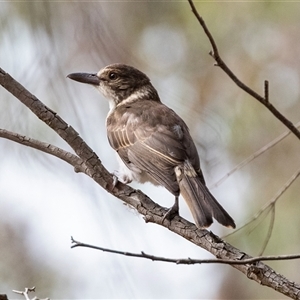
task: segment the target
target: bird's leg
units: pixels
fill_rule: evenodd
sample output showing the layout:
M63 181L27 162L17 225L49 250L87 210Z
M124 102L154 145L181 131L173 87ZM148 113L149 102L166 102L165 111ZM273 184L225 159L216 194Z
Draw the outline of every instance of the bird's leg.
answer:
M179 214L179 205L178 200L179 196L175 196L175 201L172 207L168 209L168 210L163 217L162 222L163 223L165 219L169 220L170 221L177 215Z

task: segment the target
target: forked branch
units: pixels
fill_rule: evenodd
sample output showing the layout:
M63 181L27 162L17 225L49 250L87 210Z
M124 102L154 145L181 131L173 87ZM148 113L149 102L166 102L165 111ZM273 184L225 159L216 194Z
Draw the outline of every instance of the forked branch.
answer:
M0 129L0 137L13 141L22 145L30 147L39 150L43 152L54 156L64 161L73 166L76 172L82 172L86 173L86 167L82 159L75 155L62 149L51 144L42 142L38 140L13 132L4 129Z

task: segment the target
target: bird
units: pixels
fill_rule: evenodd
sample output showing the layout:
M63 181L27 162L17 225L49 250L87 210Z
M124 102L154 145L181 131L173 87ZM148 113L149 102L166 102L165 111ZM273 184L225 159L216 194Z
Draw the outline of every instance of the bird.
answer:
M218 202L208 189L200 165L200 161L197 149L186 124L173 110L162 103L157 91L147 75L134 67L116 62L103 68L98 73L72 73L66 76L76 81L94 86L109 101L109 110L106 120L107 137L111 147L118 153L120 168L114 174L116 179L115 184L119 181L126 184L134 180L141 183L150 182L155 185L162 186L175 196L174 204L163 216L162 223L165 219L172 220L179 212L179 194L185 199L197 227L203 229L208 227L212 224L214 219L224 226L231 228L236 228L234 220Z

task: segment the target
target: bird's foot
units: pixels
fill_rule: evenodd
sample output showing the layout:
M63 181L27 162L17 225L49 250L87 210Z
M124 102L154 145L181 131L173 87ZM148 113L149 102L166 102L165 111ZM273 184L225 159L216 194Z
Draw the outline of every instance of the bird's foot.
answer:
M132 180L132 179L125 175L126 174L121 174L120 172L115 170L112 174L113 178L112 188L113 190L119 181L125 184L127 184L133 181Z
M113 177L112 189L114 189L118 182L119 181L117 176L113 173L112 175Z
M173 206L170 208L168 210L164 215L162 219L162 224L166 218L168 220L170 221L176 216L179 214L178 196L175 197L175 202Z

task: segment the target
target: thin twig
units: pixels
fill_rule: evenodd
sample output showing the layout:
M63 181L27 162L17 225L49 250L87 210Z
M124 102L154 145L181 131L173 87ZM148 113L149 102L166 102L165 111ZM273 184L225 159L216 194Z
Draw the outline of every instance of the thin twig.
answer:
M274 226L275 220L275 205L273 205L271 209L271 217L269 225L267 234L261 250L259 254L259 256L262 256L271 238Z
M241 230L259 218L261 214L263 214L267 209L271 209L276 203L283 194L293 183L300 175L300 169L295 173L291 176L291 177L277 193L271 200L267 203L256 213L254 217L253 217L247 222L239 228L237 229L233 232L223 237L227 237Z
M269 81L267 80L265 80L264 85L264 97L267 102L269 102Z
M222 183L231 175L235 172L243 167L262 154L274 146L288 136L291 132L292 131L287 131L280 135L269 143L261 148L260 149L233 168L230 172L226 173L224 176L211 186L208 188L212 189L217 187ZM299 122L295 125L297 128L300 127L300 122Z
M28 296L29 292L35 292L35 287L31 287L33 288L25 288L25 291L21 291L13 290L14 293L23 295L24 296L26 300L30 300L29 295Z
M211 56L215 59L217 65L234 81L234 83L247 93L256 99L266 107L270 112L296 135L300 140L300 131L295 127L291 121L290 121L277 110L269 101L270 100L265 98L261 96L253 90L238 79L237 77L225 63L220 56L217 46L214 40L203 19L199 14L192 0L188 0L189 3L194 14L202 27L210 42L213 50L213 52L210 52Z
M71 241L75 244L71 246L71 248L80 247L84 247L99 250L106 252L127 256L148 259L153 261L157 261L173 263L178 264L185 264L189 265L194 264L210 264L214 263L219 264L241 265L248 264L252 264L259 261L289 260L296 259L300 259L300 254L283 255L273 256L263 256L255 257L247 259L236 260L218 259L202 259L180 258L176 259L161 257L156 256L148 254L142 251L141 253L135 253L116 250L101 247L80 242L75 240L71 236Z

